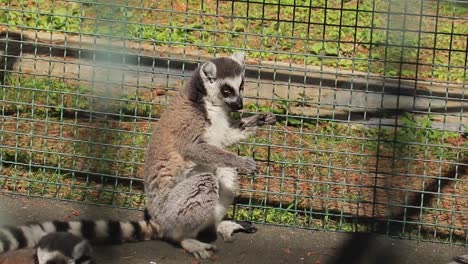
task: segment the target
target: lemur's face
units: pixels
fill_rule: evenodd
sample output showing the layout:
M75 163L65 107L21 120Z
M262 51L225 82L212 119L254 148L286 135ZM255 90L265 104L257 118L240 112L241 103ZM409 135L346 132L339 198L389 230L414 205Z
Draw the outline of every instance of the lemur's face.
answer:
M244 81L241 75L237 78L231 79L226 79L224 83L221 84L219 88L220 90L220 95L224 103L229 107L231 111L237 111L243 109L243 102L242 93L244 86Z
M207 94L207 100L212 104L216 106L222 106L231 111L237 111L243 109L243 101L242 94L244 87L244 71L242 67L244 56L242 53L236 53L228 58L218 58L207 62L202 65L200 72Z
M68 258L64 256L61 252L57 251L51 251L44 249L38 248L36 252L35 258L34 261L35 264L69 264L71 263Z

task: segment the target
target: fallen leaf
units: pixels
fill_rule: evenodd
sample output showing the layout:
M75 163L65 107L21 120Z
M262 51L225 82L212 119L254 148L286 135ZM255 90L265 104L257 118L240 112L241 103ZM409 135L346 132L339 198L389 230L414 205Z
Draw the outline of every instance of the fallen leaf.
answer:
M156 94L157 96L161 96L166 94L166 90L162 89L156 89Z
M217 255L213 255L211 258L212 261L218 261L220 257Z

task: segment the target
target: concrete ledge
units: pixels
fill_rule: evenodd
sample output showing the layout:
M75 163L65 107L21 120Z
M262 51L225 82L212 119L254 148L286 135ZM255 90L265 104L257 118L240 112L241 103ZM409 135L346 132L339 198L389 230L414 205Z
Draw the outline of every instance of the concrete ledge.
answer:
M263 225L258 225L259 231L253 235L237 234L234 243L225 243L219 239L216 243L218 251L214 258L202 263L306 263L310 264L337 263L355 264L378 263L410 263L414 264L447 263L456 255L464 254L468 251L467 247L425 242L420 242L396 239L379 236L356 235L343 233L315 231ZM0 195L0 223L18 225L33 221L44 221L56 219L67 220L86 218L99 219L141 219L143 214L139 211L134 211L118 209L102 206L94 206L78 203L66 202L40 198L29 198L22 196ZM181 249L160 241L143 242L108 246L96 246L97 263L122 264L126 263L141 264L155 263L160 264L185 263L199 263Z
M212 58L211 54L197 50L173 47L159 46L152 41L118 37L96 37L91 34L67 34L28 30L20 31L10 31L5 28L0 28L0 43L6 41L5 37L6 33L17 39L9 39L10 45L21 45L22 53L41 54L50 55L63 58L68 56L81 59L89 59L95 61L104 61L108 63L134 65L165 68L189 73L197 67L199 62ZM385 77L375 73L352 70L340 70L332 67L294 64L285 62L260 61L247 58L246 63L246 77L262 79L299 85L309 85L347 89L383 92L396 95L402 95L415 96L419 95L443 97L457 99L464 98L465 84L434 80L430 81L393 77Z

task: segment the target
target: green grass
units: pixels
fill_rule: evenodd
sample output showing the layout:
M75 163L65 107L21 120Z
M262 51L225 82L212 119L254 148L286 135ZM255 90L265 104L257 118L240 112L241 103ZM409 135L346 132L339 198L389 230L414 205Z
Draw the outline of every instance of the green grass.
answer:
M402 123L402 127L396 130L392 129L369 129L365 131L366 137L373 140L367 142L366 147L370 149L395 149L401 154L410 156L416 153L423 153L439 160L451 160L456 159L457 153L452 150L453 145L447 142L460 138L461 134L456 132L445 131L432 128L432 119L430 115L418 120L412 114L405 114L399 119ZM462 154L464 155L468 154L465 150ZM466 141L464 144L468 146Z
M135 116L149 116L152 112L155 117L163 107L148 101L151 96L151 91L143 92L139 91L129 94L115 96L110 98L94 93L92 88L82 85L71 83L67 83L58 78L31 78L15 74L9 75L6 82L8 85L0 88L0 98L5 102L3 105L3 115L16 114L23 117L53 117L83 115L87 115L89 111L103 112L116 119L125 120L131 119Z
M142 209L145 205L145 196L142 190L141 186L129 186L128 183L98 183L95 181L76 176L72 173L60 172L60 170L43 169L30 171L24 168L18 167L0 167L0 191L26 194L29 196L38 196L63 200L84 202L92 204L101 204L110 205L123 208L138 208Z
M423 1L425 17L409 16L405 20L402 16L385 14L390 9L396 12L419 13L421 1L410 1L406 8L400 1L372 0L354 1L345 2L340 12L342 1L329 1L321 0L311 1L313 7L309 9L309 1L280 1L283 6L279 9L276 0L266 1L266 5L257 2L188 0L184 2L160 1L114 1L115 6L108 6L105 1L90 1L82 5L60 1L4 1L0 2L0 23L49 31L64 31L72 33L89 33L106 36L118 36L138 40L147 40L161 46L187 46L186 52L193 52L194 48L208 53L217 52L230 52L241 49L248 50L248 57L268 60L293 61L300 64L319 65L377 73L389 76L401 76L411 78L445 80L455 82L466 81L465 56L468 28L468 14L466 5L446 2ZM423 33L393 30L387 31L386 27L419 31L420 25ZM455 16L463 19L433 18L437 12L442 16ZM416 62L421 64L417 69Z

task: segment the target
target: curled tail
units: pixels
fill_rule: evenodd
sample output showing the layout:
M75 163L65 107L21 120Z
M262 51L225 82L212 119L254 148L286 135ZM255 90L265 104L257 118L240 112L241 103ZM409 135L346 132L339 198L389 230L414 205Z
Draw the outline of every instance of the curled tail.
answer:
M126 221L104 220L91 221L89 220L82 220L80 221L52 221L35 224L31 224L19 226L10 226L0 227L0 253L23 248L29 248L36 247L40 239L46 235L57 232L66 232L91 241L101 241L111 243L117 243L139 241L155 239L158 237L158 228L152 221Z

